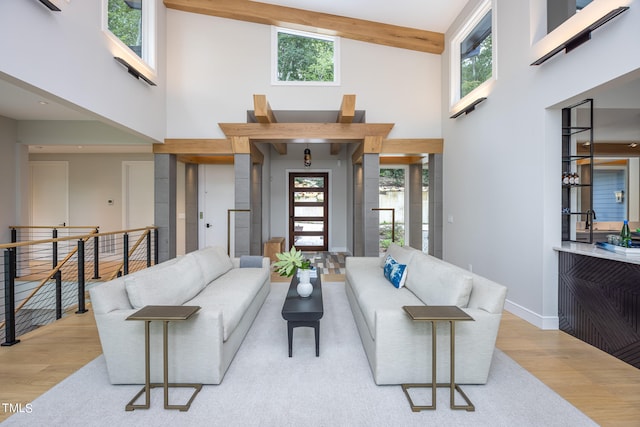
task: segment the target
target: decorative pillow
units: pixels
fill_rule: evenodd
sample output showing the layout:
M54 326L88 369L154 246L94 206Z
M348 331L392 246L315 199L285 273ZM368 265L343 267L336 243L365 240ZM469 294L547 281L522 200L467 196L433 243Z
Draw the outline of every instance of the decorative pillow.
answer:
M383 269L386 262L386 257L390 255L398 262L402 264L408 265L415 253L420 253L417 250L410 248L400 246L392 242L389 246L385 254L381 257L380 261L381 261L380 265Z
M407 268L406 264L400 264L390 255L388 255L385 262L384 271L385 278L392 283L394 287L399 288L403 287L406 279Z

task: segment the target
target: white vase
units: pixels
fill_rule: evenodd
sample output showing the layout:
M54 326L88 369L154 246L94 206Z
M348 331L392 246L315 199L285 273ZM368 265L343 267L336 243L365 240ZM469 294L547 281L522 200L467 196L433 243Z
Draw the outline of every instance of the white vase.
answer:
M301 297L309 297L313 290L313 286L310 281L310 270L306 269L300 269L298 276L299 282L296 289L298 293Z

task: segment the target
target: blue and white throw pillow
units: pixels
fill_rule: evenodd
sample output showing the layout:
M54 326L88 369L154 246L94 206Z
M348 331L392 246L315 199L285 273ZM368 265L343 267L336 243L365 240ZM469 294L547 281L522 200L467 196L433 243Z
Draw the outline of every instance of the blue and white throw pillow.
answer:
M399 264L391 255L388 255L384 267L384 275L387 280L392 283L394 287L399 288L403 287L406 279L407 269L407 265L403 264Z

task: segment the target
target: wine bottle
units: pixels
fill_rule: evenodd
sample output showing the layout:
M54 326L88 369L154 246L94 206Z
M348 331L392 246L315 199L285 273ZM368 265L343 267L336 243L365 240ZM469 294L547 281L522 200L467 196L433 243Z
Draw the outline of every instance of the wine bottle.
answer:
M622 247L631 247L631 235L630 230L628 224L628 220L624 219L623 226L620 233L620 243Z

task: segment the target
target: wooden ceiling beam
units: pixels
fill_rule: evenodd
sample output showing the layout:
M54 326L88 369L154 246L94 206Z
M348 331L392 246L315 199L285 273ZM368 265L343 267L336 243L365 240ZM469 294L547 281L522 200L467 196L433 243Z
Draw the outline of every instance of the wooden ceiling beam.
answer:
M410 139L385 139L382 146L381 154L401 154L405 155L420 154L441 154L443 151L443 138L412 138Z
M153 144L153 154L188 154L205 155L228 154L233 154L231 143L228 139L165 139L164 144Z
M381 156L378 162L382 165L397 165L399 164L404 165L419 164L423 163L424 156L398 156L388 157L390 156L385 157Z
M353 123L349 124L335 123L272 123L268 124L256 123L219 123L220 127L228 138L236 136L246 136L252 140L267 142L278 140L291 142L298 141L306 143L310 140L315 140L319 142L331 142L350 143L356 140L362 140L367 136L378 136L385 138L395 124Z
M266 95L260 95L254 94L254 111L257 121L264 124L272 123L276 123L277 121L274 114L272 109L266 98ZM272 145L278 154L283 155L287 155L287 145L283 143L277 142L273 142Z
M441 55L444 49L444 33L434 32L329 14L247 0L163 0L167 8L237 20L285 27L309 31L394 47Z
M352 123L355 117L355 104L356 94L344 94L343 97L337 120L338 123ZM330 146L330 155L338 155L341 149L341 145L333 142Z
M234 164L234 156L208 156L186 155L178 155L177 160L184 163L199 164L211 164L218 165L223 164L225 165Z

